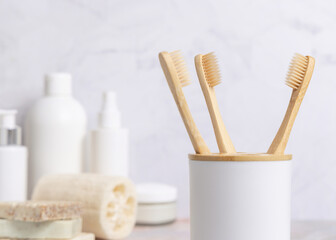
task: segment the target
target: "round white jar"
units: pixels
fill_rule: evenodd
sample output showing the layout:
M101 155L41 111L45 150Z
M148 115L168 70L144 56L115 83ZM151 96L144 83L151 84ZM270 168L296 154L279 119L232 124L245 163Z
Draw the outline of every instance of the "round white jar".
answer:
M138 204L137 217L136 224L152 225L156 225L170 223L175 221L177 213L177 191L176 187L164 184L156 183L145 183L137 185L137 192Z

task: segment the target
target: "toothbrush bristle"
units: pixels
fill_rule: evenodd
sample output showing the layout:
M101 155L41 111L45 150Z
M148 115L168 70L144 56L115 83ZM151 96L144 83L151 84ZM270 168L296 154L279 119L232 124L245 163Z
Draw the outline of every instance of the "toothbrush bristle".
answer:
M169 54L171 58L173 61L178 77L182 86L183 87L187 86L191 83L189 75L185 61L180 51L178 50L170 53Z
M286 85L294 89L298 89L300 86L303 80L307 69L308 63L308 57L306 57L300 54L296 53L292 59L287 75L286 81Z
M213 87L221 83L221 77L217 58L213 52L212 52L202 56L202 64L206 80L209 86L209 87Z

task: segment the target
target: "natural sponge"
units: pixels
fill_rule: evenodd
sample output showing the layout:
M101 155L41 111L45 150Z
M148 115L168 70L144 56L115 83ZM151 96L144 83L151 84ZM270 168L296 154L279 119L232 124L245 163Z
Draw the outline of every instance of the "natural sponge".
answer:
M55 200L80 201L83 205L82 217L83 219L83 232L91 232L95 234L97 238L108 239L122 239L128 236L131 232L134 226L136 217L136 194L134 185L129 179L122 177L116 177L93 174L75 174L71 175L51 175L41 178L34 190L33 196L33 200Z

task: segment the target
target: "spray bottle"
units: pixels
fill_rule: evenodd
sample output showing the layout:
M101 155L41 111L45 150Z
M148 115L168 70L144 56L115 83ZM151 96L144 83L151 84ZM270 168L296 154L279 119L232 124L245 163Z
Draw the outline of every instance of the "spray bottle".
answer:
M102 108L99 114L99 119L98 128L91 132L91 166L93 172L107 175L128 177L128 129L122 128L121 125L121 115L116 103L116 94L113 92L105 92L103 96L103 103Z

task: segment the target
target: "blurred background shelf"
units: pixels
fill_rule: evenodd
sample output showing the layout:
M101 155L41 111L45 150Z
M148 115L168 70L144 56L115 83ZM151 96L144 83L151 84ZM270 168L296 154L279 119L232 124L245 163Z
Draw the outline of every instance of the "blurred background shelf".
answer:
M129 238L126 239L133 240L186 240L190 239L189 230L189 220L180 220L172 224L153 227L154 226L136 226L135 230ZM336 221L292 221L292 240L336 240Z

